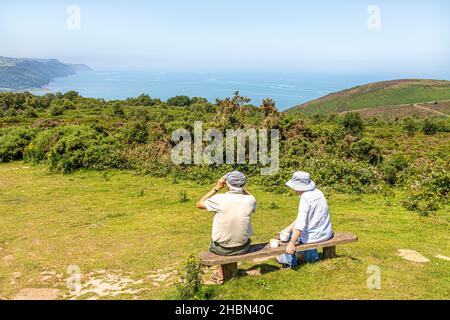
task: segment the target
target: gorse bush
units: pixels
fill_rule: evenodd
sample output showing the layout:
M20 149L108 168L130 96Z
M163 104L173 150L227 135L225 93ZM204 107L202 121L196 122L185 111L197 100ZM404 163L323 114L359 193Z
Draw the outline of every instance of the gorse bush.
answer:
M0 162L8 162L24 158L23 157L23 152L25 148L29 143L35 134L34 130L22 128L10 128L6 129L0 129Z
M441 205L448 205L450 190L450 175L448 163L440 160L435 163L430 165L429 169L419 173L417 175L413 180L406 195L403 200L403 206L409 210L416 211L423 215L427 215L439 209Z
M102 170L112 168L117 168L121 169L126 168L126 163L123 144L117 138L105 136L90 127L82 126L66 126L43 131L37 134L34 140L25 148L24 155L24 160L34 164L44 161L48 161L51 169L67 173L80 168L85 168Z
M364 121L359 113L351 112L347 112L344 116L342 120L342 124L346 131L352 134L357 135L361 134L363 132L364 128Z
M401 155L395 155L386 161L384 161L380 169L383 175L383 179L388 185L394 186L403 180L402 178L404 174L404 170L405 170L409 167L410 163L407 158L400 154Z
M367 139L362 139L351 144L350 151L352 156L359 160L365 160L372 164L376 164L380 163L383 159L381 151L381 148L376 145L373 140Z
M139 144L143 144L147 142L148 140L148 126L146 122L142 120L138 121L129 122L124 128L123 133L123 135L126 143L128 144L132 144L136 143Z
M36 134L35 138L25 147L23 156L25 161L34 164L41 162L48 159L48 153L52 147L56 144L59 139L65 135L69 134L75 128L71 126L65 127L59 127L47 130L42 131Z
M413 210L432 212L442 198L431 196L430 191L441 188L443 184L423 183L416 190L408 185L426 171L431 171L438 161L445 161L448 157L448 135L450 120L445 118L423 120L411 118L400 121L365 120L357 113L321 115L312 117L277 112L274 100L267 99L258 107L249 104L249 100L236 92L233 97L217 101L215 105L200 97L192 98L181 96L169 99L167 103L146 95L119 101L106 101L102 99L84 98L73 92L63 94L48 94L40 97L25 93L0 93L0 124L0 163L22 159L31 164L45 163L53 170L66 173L83 168L101 170L113 168L128 169L157 177L170 177L175 184L185 178L202 184L215 182L219 176L233 170L243 171L249 179L249 185L257 185L267 191L279 193L290 192L284 185L294 171L301 170L308 171L319 187L334 191L355 193L384 191L390 188L406 188L404 205ZM280 129L280 169L276 175L261 176L262 165L237 164L211 165L182 164L176 166L171 159L171 149L175 144L171 139L171 132L183 127L193 135L194 121L203 121L203 131L214 127L225 133L225 129L274 128ZM413 139L405 138L405 132L409 137L419 130L430 134L440 132L439 136L434 137L420 133ZM441 181L433 176L430 181Z
M438 133L439 128L435 121L433 121L429 119L425 119L422 125L422 129L425 134L430 134L428 135L435 134L437 131Z
M403 127L403 129L409 137L411 137L415 135L419 128L417 121L411 118L406 118L403 122L402 129Z
M60 138L50 149L48 153L48 158L51 169L65 173L69 173L80 168L98 169L100 170L112 168L126 168L126 166L120 141L110 137L106 138L91 128L74 128L70 133Z

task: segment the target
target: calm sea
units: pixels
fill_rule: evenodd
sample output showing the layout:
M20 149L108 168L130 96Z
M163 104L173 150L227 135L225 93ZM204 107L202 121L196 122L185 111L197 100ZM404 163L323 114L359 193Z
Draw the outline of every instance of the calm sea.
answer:
M145 71L94 71L80 73L72 76L54 79L46 88L53 92L63 92L74 90L86 97L103 98L107 100L122 99L129 97L135 97L143 93L149 94L152 98L159 98L163 100L177 95L198 96L204 97L213 102L218 98L230 97L233 92L238 90L242 94L252 99L251 103L257 105L266 97L274 99L280 111L339 90L376 81L402 78L401 76L361 75L317 75L293 73L257 73L231 72L227 73L221 72L186 72L182 73Z

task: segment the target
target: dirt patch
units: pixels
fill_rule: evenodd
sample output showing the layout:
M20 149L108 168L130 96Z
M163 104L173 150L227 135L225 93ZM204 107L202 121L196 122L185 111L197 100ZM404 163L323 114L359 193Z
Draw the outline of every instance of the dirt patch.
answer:
M13 272L12 275L10 283L12 285L16 284L16 280L20 278L22 275L22 273L18 272Z
M442 255L439 254L435 256L437 258L443 260L450 261L450 257L449 257Z
M12 255L8 255L4 256L2 260L5 265L7 266L11 266L13 262L14 258L14 256Z
M13 300L53 300L57 299L60 293L60 290L56 289L44 288L27 288L20 290L18 294L16 294L13 298Z
M117 274L108 273L104 270L97 270L81 277L81 289L77 291L75 290L69 291L71 292L63 297L72 300L73 300L87 296L86 298L90 300L94 300L98 298L108 297L113 297L124 294L135 295L145 289L141 288L136 288L137 285L143 284L143 280L135 280L125 276L121 276ZM87 278L87 280L82 280Z
M151 279L153 286L158 287L160 287L163 283L167 286L171 284L175 281L177 272L171 268L166 268L164 269L160 269L153 272L148 275L147 277Z
M39 280L41 283L56 282L60 282L63 280L64 274L55 272L56 271L43 271L39 276Z
M406 249L399 249L398 251L400 256L406 260L418 263L425 263L429 262L429 259L421 255L421 254L414 250Z

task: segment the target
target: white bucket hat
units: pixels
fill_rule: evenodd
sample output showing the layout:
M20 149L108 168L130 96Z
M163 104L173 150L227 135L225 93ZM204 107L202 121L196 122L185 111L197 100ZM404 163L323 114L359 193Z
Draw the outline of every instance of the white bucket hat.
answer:
M301 171L299 171L294 173L292 179L287 182L286 185L296 191L311 191L315 189L315 183L311 180L310 175L309 173Z

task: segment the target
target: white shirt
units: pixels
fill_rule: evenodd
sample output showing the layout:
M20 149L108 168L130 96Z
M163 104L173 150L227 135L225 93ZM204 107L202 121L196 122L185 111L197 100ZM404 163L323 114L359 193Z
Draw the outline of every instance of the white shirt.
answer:
M301 230L301 243L311 243L329 240L333 235L328 208L328 204L324 195L317 187L315 190L305 192L301 195L297 221L296 219L295 229Z
M224 247L237 247L245 244L253 234L253 230L251 224L251 215L256 209L256 199L250 195L245 195L239 192L230 191L224 194L218 194L213 196L205 201L205 205L208 211L215 212L212 229L212 240Z

